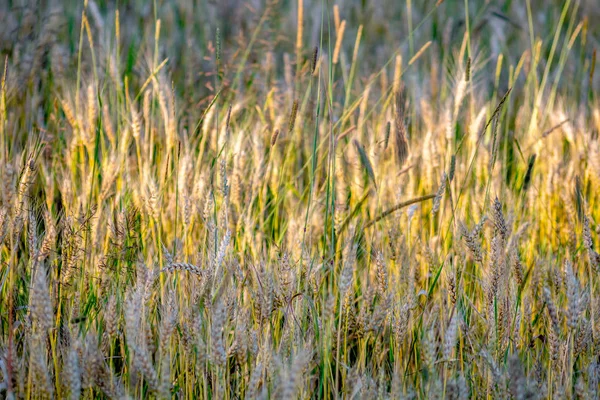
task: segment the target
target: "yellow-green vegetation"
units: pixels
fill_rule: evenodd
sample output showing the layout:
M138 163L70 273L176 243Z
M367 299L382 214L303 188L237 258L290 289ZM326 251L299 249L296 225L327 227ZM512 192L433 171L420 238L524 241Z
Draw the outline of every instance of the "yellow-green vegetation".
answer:
M598 398L600 379L600 107L597 97L600 75L594 68L600 36L600 7L595 0L451 1L417 0L220 0L48 1L4 0L0 8L0 398L74 398L335 399Z

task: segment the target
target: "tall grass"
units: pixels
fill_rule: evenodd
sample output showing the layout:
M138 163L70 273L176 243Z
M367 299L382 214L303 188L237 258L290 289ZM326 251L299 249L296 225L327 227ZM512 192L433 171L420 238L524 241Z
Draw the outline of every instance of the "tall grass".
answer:
M325 1L130 2L126 4L88 0L0 5L2 68L0 99L0 397L12 398L451 398L597 398L600 388L600 224L600 109L595 95L600 83L595 64L600 8L592 1L461 2Z

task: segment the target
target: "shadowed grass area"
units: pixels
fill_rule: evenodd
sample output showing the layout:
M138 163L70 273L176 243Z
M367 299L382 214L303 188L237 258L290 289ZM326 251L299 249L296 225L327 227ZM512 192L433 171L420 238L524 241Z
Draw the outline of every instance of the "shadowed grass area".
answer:
M597 100L600 76L596 69L600 7L594 0L541 1L284 0L10 1L0 4L0 306L0 398L199 398L212 399L299 398L338 399L597 398L600 390L600 187L600 107Z

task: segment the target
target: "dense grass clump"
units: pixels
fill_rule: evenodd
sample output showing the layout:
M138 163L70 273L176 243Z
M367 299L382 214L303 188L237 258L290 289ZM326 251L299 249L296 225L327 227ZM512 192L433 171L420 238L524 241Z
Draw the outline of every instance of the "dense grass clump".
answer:
M600 106L597 98L600 76L595 67L600 34L600 7L592 0L463 1L327 0L185 1L8 1L0 3L0 181L0 398L328 398L515 398L598 398L600 391Z

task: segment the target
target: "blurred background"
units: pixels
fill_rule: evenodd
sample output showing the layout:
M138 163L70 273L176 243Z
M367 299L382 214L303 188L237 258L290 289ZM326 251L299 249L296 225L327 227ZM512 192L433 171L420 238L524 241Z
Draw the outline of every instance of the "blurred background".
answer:
M44 93L52 92L65 81L64 77L76 75L82 11L87 6L100 79L118 81L120 77L112 76L118 59L122 73L134 87L141 85L151 69L155 53L156 20L160 19L159 61L169 58L166 70L176 92L185 103L181 110L192 112L215 91L216 49L217 29L221 39L223 84L230 84L248 45L252 43L237 91L266 93L271 81L284 81L284 55L296 55L298 7L296 1L273 0L263 1L212 0L192 1L24 1L3 0L0 5L0 54L9 61L8 96L21 97L39 106L39 113L28 122L43 125L49 104L43 104ZM304 0L303 47L299 53L310 60L314 46L321 46L321 55L333 51L335 32L333 6L337 6L340 19L347 21L341 52L342 64L348 71L357 31L362 25L361 45L358 51L357 75L364 80L387 65L390 76L393 68L388 62L398 53L408 60L427 42L431 41L429 52L436 56L427 58L406 74L415 95L431 86L431 80L438 80L443 91L445 81L452 78L453 60L464 39L467 4L473 57L479 68L475 78L480 85L492 86L499 53L511 65L516 65L521 54L534 46L533 40L540 37L544 43L550 42L565 5L570 8L565 23L582 19L589 21L584 27L589 52L598 45L600 3L590 0L570 2L538 0L524 1L445 1L436 8L436 0L411 1L359 0L322 1ZM581 75L584 62L567 62L559 85L564 86ZM82 54L82 76L84 80L92 75L91 52L85 50ZM573 57L586 61L592 57L576 45ZM120 25L120 41L117 55L115 17L118 8ZM544 45L541 49L541 67L552 48ZM81 40L88 47L88 35L84 34ZM291 56L291 63L295 66L296 58ZM535 28L530 30L529 17ZM358 81L356 89L363 89Z

